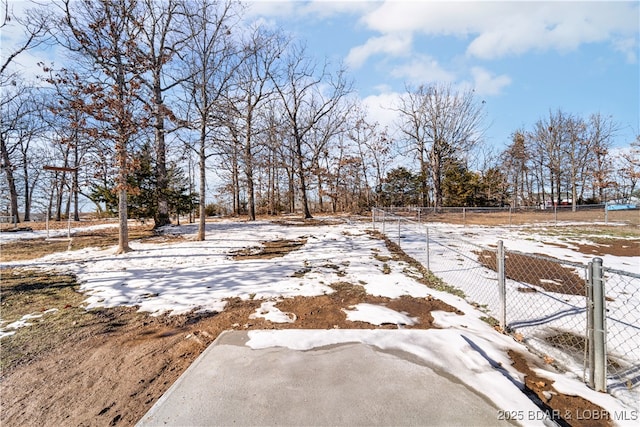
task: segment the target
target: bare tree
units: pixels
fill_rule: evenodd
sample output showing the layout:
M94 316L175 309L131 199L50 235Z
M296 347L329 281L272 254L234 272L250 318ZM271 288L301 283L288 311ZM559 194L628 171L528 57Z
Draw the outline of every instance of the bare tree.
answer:
M593 188L593 197L604 200L604 191L611 183L612 168L609 153L610 146L618 126L609 118L602 117L599 113L591 115L588 120L558 110L550 113L548 117L537 121L529 137L532 147L529 151L537 180L543 192L548 188L555 204L563 203L563 195L566 195L566 204L570 199L573 211L584 199L586 190Z
M304 164L307 159L304 147L309 141L312 131L316 130L323 119L335 110L339 108L344 97L350 93L351 85L346 81L345 71L341 68L335 75L329 72L327 63L319 70L316 64L306 56L305 47L296 44L290 50L286 60L285 70L281 76L274 76L275 87L282 101L283 112L287 120L295 152L295 158L302 201L303 214L305 219L312 218L308 202L306 173L309 168Z
M420 162L422 180L426 179L426 165L428 164L432 182L436 207L442 206L442 181L447 161L452 160L454 156L462 156L479 142L483 133L482 123L484 115L483 105L475 100L473 91L458 92L451 85L436 84L427 86L422 85L414 90L408 89L396 110L400 113L399 129L409 143L412 144ZM423 183L423 204L425 189Z
M18 207L18 192L15 174L17 166L14 162L11 153L17 146L12 146L10 139L20 131L19 124L29 114L25 96L31 91L20 76L18 72L12 71L10 66L16 59L21 54L40 45L47 40L48 22L45 16L34 9L28 10L25 17L16 16L7 0L1 0L0 5L2 12L2 20L0 24L0 29L5 30L12 26L19 26L23 32L23 39L12 49L7 49L4 45L0 52L0 170L4 173L9 190L10 206L10 212L15 223L20 222ZM29 190L25 195L26 208L30 207ZM29 213L27 209L25 221L29 219Z
M364 183L364 194L367 206L372 204L371 177L370 169L372 165L377 180L380 177L380 158L388 148L377 146L376 149L372 149L373 144L381 141L377 123L372 124L367 122L365 112L357 107L352 116L353 122L349 125L347 134L349 139L353 142L360 161Z
M501 162L506 174L509 178L512 190L511 195L512 197L511 206L516 208L525 202L525 183L529 180L528 176L529 170L530 154L526 147L526 133L521 128L512 134L512 144L508 146L501 156Z
M597 189L598 199L602 204L605 200L605 190L611 183L612 168L610 151L611 145L619 127L611 117L606 117L599 113L590 115L587 123L586 136L588 143L587 151L588 159L586 162L588 169L585 173L585 179L590 177L593 181L592 188L596 191Z
M342 157L346 155L347 145L343 139L346 129L345 125L348 117L349 103L343 102L317 122L316 126L310 131L305 139L303 152L306 159L307 169L310 175L315 177L317 191L318 209L320 212L324 212L324 195L328 195L335 200L335 192L331 193L326 192L326 181L333 180L332 173L336 171L332 167L339 167L340 162L332 162L336 148L340 153L337 158ZM325 165L321 164L324 159Z
M365 182L367 194L366 199L368 204L378 204L378 197L380 188L393 157L392 149L393 143L388 134L386 129L380 130L378 123L368 123L362 113L356 113L355 118L356 122L351 126L348 135L354 141L359 156L362 160L361 165ZM372 197L371 189L375 190Z
M136 59L148 72L138 76L148 95L144 99L151 116L151 124L154 130L155 150L155 197L157 205L154 220L155 228L170 224L168 196L169 187L166 156L167 152L166 135L170 130L167 126L167 119L177 125L178 121L166 101L168 95L190 76L183 74L181 76L177 70L170 71L171 62L186 48L193 35L188 31L183 31L182 27L187 25L183 22L185 17L182 0L169 0L163 1L141 0L135 17L141 29L136 49Z
M205 240L206 200L206 162L214 153L210 149L219 143L214 131L222 126L222 118L219 110L221 101L237 66L237 49L232 36L233 27L237 24L239 13L234 3L230 0L215 2L207 0L198 0L187 3L185 10L187 29L190 35L190 44L183 54L188 78L184 81L183 85L189 98L188 103L190 110L187 115L190 126L197 134L197 140L193 147L198 156L199 174L199 219L197 240Z
M4 89L0 100L0 154L1 158L0 169L6 178L10 201L9 206L14 223L20 222L18 202L19 204L18 188L16 176L17 162L16 156L19 145L17 141L16 134L20 130L22 117L29 113L25 100L27 93L27 88L21 85L10 90Z
M566 159L564 148L567 136L565 122L566 124L566 114L559 110L554 113L550 111L548 118L541 119L536 122L532 135L536 148L535 153L543 159L540 162L546 172L546 177L548 180L551 196L551 200L556 204L562 203L562 194L563 184L566 180L567 169L566 168Z
M640 180L640 135L637 135L634 141L630 144L629 149L620 155L620 167L618 171L619 174L624 181L628 182L627 188L623 196L625 198L631 198L634 194L636 186Z
M24 115L18 128L16 134L19 145L22 172L21 177L23 185L24 213L24 221L30 221L31 217L33 202L33 195L45 160L39 155L38 144L42 142L46 137L48 133L48 128L45 116L47 114L46 107L46 100L41 91L32 90L27 101L26 99L28 114Z
M287 42L281 33L269 31L262 27L258 26L250 30L246 40L242 41L242 55L233 80L229 108L232 114L228 125L239 128L234 132L241 136L239 141L242 147L244 168L247 188L247 208L250 220L256 220L256 209L254 171L256 137L268 131L268 122L265 117L260 127L260 111L275 92L270 77L286 47Z
M13 25L19 25L23 30L24 37L21 42L11 50L4 48L0 51L0 87L5 86L14 74L9 72L9 66L17 57L23 53L39 46L47 41L47 34L49 30L49 21L46 15L39 10L34 8L27 10L26 16L22 17L14 14L8 0L1 0L0 4L3 14L2 22L0 22L0 29L6 29Z
M267 131L264 135L263 142L266 152L265 156L268 160L264 163L267 170L267 213L274 215L286 208L289 213L293 213L295 209L295 164L291 140L288 136L285 118L280 115L277 100L272 99L265 110ZM282 195L286 195L286 203Z

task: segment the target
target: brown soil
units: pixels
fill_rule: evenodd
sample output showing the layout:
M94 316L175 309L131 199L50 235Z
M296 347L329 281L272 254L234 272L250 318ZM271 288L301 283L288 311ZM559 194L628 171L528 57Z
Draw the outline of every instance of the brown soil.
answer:
M559 264L549 259L546 256L537 258L516 253L510 252L505 255L505 271L506 277L523 283L528 283L542 288L550 292L554 292L572 295L585 295L585 285L584 280L572 270ZM490 269L497 271L496 260L496 254L488 250L484 250L478 253L478 259L481 264ZM534 288L521 288L521 292L535 292Z
M640 241L636 240L624 239L602 238L596 238L594 244L588 244L573 242L570 245L576 247L578 252L594 256L598 256L611 255L625 257L635 257L640 256ZM566 244L551 242L546 242L547 245L563 248L569 248L570 244Z
M537 397L539 406L548 417L560 425L568 425L578 427L596 427L612 426L612 414L589 401L581 397L565 395L557 392L553 386L553 381L540 377L530 368L530 364L539 364L530 358L511 350L508 353L513 362L512 365L519 371L525 374L525 393Z
M337 283L332 286L337 292L328 295L285 299L277 304L278 309L295 314L295 323L273 323L260 318L250 318L262 302L257 300L230 299L224 312L205 316L191 315L154 317L139 313L133 308L102 309L85 312L79 327L70 328L43 348L37 349L2 372L3 408L0 420L3 426L48 425L134 425L201 352L224 330L277 329L293 328L304 329L321 329L340 328L359 329L376 327L368 323L347 321L344 310L360 302L382 304L419 319L416 324L402 327L424 329L433 327L431 310L457 311L453 307L433 298L424 299L407 297L392 299L367 295L361 285ZM381 328L397 328L397 325L382 325ZM2 339L9 345L13 337ZM29 329L47 326L33 325Z
M152 316L124 307L86 311L80 306L84 296L77 292L77 285L67 276L60 278L31 277L28 281L3 269L2 290L3 317L23 306L47 308L56 307L59 311L32 322L33 326L22 328L13 336L2 339L2 370L0 380L2 403L0 422L1 426L116 425L134 425L211 342L224 330L279 329L377 328L369 323L347 321L344 309L361 302L380 304L418 319L417 324L403 327L424 329L433 328L431 312L437 310L457 312L455 308L433 298L414 298L406 296L392 299L368 295L361 285L344 282L332 283L335 293L314 297L295 297L279 301L276 306L284 312L296 314L294 323L273 323L261 318L250 318L263 301L230 299L222 313ZM542 408L550 408L561 413L576 413L582 409L596 408L590 402L558 394L547 400L540 397ZM419 264L408 257L395 245L386 240L394 259L408 262L414 269L409 273L424 284L438 288L445 285L437 282ZM535 377L526 364L512 355L519 370L527 375L527 387L539 396L542 390L551 390L549 381ZM3 245L4 256L12 259L23 242L15 246ZM280 242L280 250L293 250L298 248L291 242ZM378 328L398 328L389 323ZM569 419L565 425L580 425ZM141 237L153 238L152 233Z
M416 325L403 327L425 329L433 327L431 310L457 311L441 301L432 298L420 299L405 296L394 300L365 294L360 286L337 282L334 294L312 297L297 297L283 300L276 305L281 310L295 314L297 319L294 323L272 323L263 319L249 319L262 301L230 299L224 312L207 316L187 315L154 317L139 313L133 308L123 308L96 310L85 313L91 320L76 328L41 352L2 373L2 412L0 421L3 426L112 425L134 425L207 346L224 330L281 329L375 328L369 323L347 321L343 309L359 302L382 304L420 319ZM542 390L552 390L548 380L537 377L521 363L515 367L527 375L526 385L545 403L540 407L547 412L555 410L563 414L599 408L584 399L558 394L545 401ZM570 421L567 425L590 425ZM396 325L383 325L379 328L396 328Z
M51 253L69 250L76 250L88 247L108 247L117 245L118 241L117 228L100 230L84 231L72 234L70 241L65 237L48 239L42 238L37 238L11 241L1 244L0 257L0 262L23 260L37 258ZM184 240L179 236L156 235L150 226L133 226L129 228L129 236L130 240L139 239L144 242L166 242L170 240ZM38 223L34 223L34 229L40 229L42 224ZM88 224L86 225L94 225L94 223Z
M579 252L595 256L599 256L610 255L628 257L636 257L640 256L640 242L636 240L634 241L629 241L617 239L600 239L597 245L581 244L577 244Z
M287 253L299 249L306 244L306 239L294 240L286 240L269 241L264 241L260 242L261 246L257 247L245 248L231 252L231 256L236 260L251 259L267 259L284 256Z

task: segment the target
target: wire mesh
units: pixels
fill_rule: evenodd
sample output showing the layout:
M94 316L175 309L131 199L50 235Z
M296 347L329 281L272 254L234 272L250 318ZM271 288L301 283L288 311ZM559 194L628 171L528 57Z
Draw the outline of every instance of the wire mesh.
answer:
M577 222L584 223L603 223L607 224L626 223L634 225L639 225L638 209L618 210L610 210L603 204L595 205L578 205L575 210L570 205L554 206L489 207L392 207L383 209L389 214L395 214L406 218L410 217L421 221L440 222L469 225L474 224L478 225L489 224L512 225L533 224L555 226L560 226Z
M571 371L587 380L590 373L587 354L589 344L588 333L587 265L539 255L505 249L505 305L507 330L534 350L546 356L548 361ZM501 315L499 284L497 269L497 245L481 246L461 237L464 233L445 232L426 221L434 212L405 208L389 212L378 209L373 210L374 227L386 234L390 240L398 242L403 250L426 267L435 275L464 294L465 299L495 319ZM606 304L607 388L613 395L622 390L631 391L635 397L640 391L640 275L604 267Z
M636 389L640 388L640 275L628 272L605 268L604 273L607 316L606 320L607 338L607 358L608 388L612 391Z
M568 263L549 257L506 250L505 262L506 284L506 299L507 325L517 338L546 356L548 362L556 362L578 374L584 374L585 356L587 349L587 296L586 282L587 266L574 263Z

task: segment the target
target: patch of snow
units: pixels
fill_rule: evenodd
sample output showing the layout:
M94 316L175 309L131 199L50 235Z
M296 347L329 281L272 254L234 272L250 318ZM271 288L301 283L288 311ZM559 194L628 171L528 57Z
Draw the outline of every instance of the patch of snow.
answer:
M283 312L276 307L275 308L276 301L264 301L261 305L255 312L249 316L250 319L263 318L274 323L292 323L297 320L297 316L293 313L287 313Z
M41 318L46 314L52 313L58 311L57 307L43 311L42 313L37 313L27 314L23 316L18 320L8 324L5 326L0 328L0 339L9 336L13 335L19 328L31 326L33 325L29 320Z
M550 279L545 279L541 278L539 279L538 279L540 283L545 284L550 284L560 286L564 285L563 284L563 283Z
M403 313L398 312L389 308L379 305L365 303L361 303L350 307L350 310L342 309L347 315L347 320L354 321L361 321L376 325L388 324L405 325L414 325L418 320L417 318L413 318Z

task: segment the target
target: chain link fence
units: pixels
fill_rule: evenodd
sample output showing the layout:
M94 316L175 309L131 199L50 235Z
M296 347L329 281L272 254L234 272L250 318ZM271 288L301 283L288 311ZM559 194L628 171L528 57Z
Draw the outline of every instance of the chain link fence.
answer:
M612 210L613 206L602 204L594 205L577 205L575 212L571 205L553 206L526 206L514 208L510 207L395 207L384 208L387 213L393 214L413 219L420 222L445 222L453 224L476 225L494 224L509 225L535 224L556 225L574 222L587 223L623 223L633 225L640 225L640 208L620 210Z
M392 213L378 209L373 209L373 226L399 245L410 256L420 262L439 278L463 292L466 300L485 312L487 321L495 326L500 327L533 350L543 355L548 362L575 373L597 390L597 375L604 376L601 388L619 397L637 401L640 397L640 274L610 269L605 266L593 277L592 261L589 265L561 260L540 254L526 253L505 248L497 235L495 244L483 246L473 243L473 230L461 228L453 234L449 225L444 233L443 227L426 223L424 213L407 211ZM604 284L602 326L593 323L594 303L589 297L598 279ZM603 340L601 345L606 354L599 363L594 357L597 353L597 338L602 331Z
M606 313L607 363L607 371L616 381L608 382L608 387L611 391L629 389L636 389L640 394L640 351L640 279L639 275L624 271L611 269L604 266ZM639 395L637 401L640 401Z

